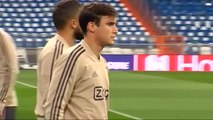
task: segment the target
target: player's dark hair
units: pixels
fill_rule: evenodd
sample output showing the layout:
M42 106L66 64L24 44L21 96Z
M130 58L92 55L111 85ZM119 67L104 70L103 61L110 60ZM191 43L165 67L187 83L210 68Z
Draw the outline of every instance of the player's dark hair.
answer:
M53 15L52 16L54 24L57 30L60 30L64 28L68 20L77 18L77 16L79 12L78 12L81 6L80 3L79 3L75 0L60 0L55 6L53 11Z
M107 4L103 3L90 3L86 5L84 5L84 6L81 10L81 12L79 14L79 22L81 29L84 35L85 34L87 33L87 26L89 22L96 22L94 23L98 26L100 25L100 21L101 17L105 16L109 16L116 17L117 15L117 13L115 9L111 6Z

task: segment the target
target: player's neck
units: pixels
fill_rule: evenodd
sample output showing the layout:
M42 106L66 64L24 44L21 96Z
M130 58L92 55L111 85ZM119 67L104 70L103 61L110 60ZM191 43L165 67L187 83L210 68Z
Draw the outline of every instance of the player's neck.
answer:
M65 41L68 45L73 46L75 40L71 32L70 31L62 30L57 32Z
M93 52L97 57L99 59L100 58L100 54L103 48L103 47L98 44L95 40L96 39L91 39L91 37L86 36L85 35L84 40Z

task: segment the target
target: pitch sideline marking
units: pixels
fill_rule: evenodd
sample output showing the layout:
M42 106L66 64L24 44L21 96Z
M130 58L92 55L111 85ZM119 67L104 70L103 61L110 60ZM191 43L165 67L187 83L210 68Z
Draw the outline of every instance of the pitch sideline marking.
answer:
M137 120L142 120L142 118L135 117L121 112L110 109L109 110L109 111L114 113L120 115L130 118Z
M137 117L126 114L121 112L110 109L109 110L109 111L114 113L120 115L130 118L137 120L142 120L142 119ZM17 83L31 88L37 89L37 87L23 82L17 81L15 82Z
M37 87L32 85L28 84L18 81L15 82L17 83L31 88L37 89Z

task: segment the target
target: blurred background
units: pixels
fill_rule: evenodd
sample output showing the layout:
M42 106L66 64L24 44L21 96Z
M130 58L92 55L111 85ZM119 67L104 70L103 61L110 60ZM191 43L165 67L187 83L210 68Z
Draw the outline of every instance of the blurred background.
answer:
M111 88L110 119L213 119L213 87L212 83L213 77L212 73L213 67L213 0L77 0L83 4L93 2L102 2L107 3L114 7L119 12L117 26L119 31L116 40L116 44L112 46L104 48L103 55L107 60L110 73ZM20 106L18 112L18 118L35 119L33 113L35 98L36 78L37 58L39 53L47 42L55 33L55 29L52 20L52 11L55 4L59 0L0 0L0 27L9 33L13 37L17 47L20 69L26 69L21 71L17 84L17 89L19 96Z

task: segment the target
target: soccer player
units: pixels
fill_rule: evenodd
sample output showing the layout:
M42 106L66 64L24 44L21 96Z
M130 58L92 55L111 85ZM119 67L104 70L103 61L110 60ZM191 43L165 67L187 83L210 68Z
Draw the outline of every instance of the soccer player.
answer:
M19 71L18 67L18 63L16 49L15 45L11 36L2 29L0 29L0 119L2 119L9 120L7 119L13 120L15 119L16 109L18 103L17 102L17 98L14 86L16 80L17 74Z
M117 13L114 8L106 4L102 3L91 3L84 6L81 11L79 15L79 21L82 31L84 35L84 39L78 44L66 50L59 58L55 65L52 80L48 92L48 96L46 102L44 106L45 110L45 118L53 120L64 119L93 119L91 120L100 119L108 119L108 111L109 89L109 82L107 65L105 59L100 55L102 50L106 46L113 45L117 32L116 21Z
M54 37L50 39L43 49L39 56L37 74L37 98L35 110L35 114L36 114L38 119L43 119L44 117L44 112L43 105L45 101L47 94L48 87L51 80L53 69L54 63L63 52L66 49L72 46L73 46L75 39L79 40L83 39L83 34L81 33L79 24L77 20L79 12L79 10L81 6L77 1L73 0L60 0L55 6L53 12L53 16L52 16L54 24L57 30L57 32Z

